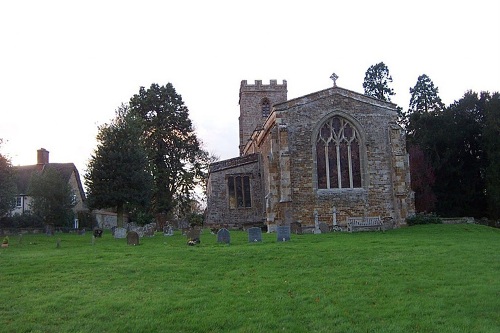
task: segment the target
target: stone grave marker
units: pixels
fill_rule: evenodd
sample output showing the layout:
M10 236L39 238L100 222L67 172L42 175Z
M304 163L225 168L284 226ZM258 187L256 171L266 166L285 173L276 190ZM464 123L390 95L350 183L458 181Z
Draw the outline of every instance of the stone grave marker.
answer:
M117 227L114 230L114 238L118 239L122 239L127 237L127 230L125 228Z
M321 232L322 233L326 233L330 232L329 228L327 224L323 222L320 222L319 224L319 228Z
M278 226L277 229L277 241L280 242L290 241L290 234L291 230L289 225L285 225L283 226Z
M227 244L231 243L230 242L230 234L228 230L224 228L221 228L217 233L217 242Z
M262 232L261 228L257 227L253 227L248 229L248 238L249 242L262 242Z
M139 235L137 232L133 231L129 231L127 234L126 239L127 237L127 244L130 245L139 245Z
M164 226L163 231L164 236L172 236L174 235L174 231L172 226L170 225L166 225L168 226Z
M300 222L292 222L290 226L291 230L292 233L297 234L302 234L302 227Z

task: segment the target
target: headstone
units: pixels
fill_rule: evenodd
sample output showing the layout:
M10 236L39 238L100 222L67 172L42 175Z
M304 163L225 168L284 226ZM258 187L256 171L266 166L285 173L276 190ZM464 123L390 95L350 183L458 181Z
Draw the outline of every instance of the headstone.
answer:
M328 233L330 231L328 225L326 223L322 222L319 223L319 228L322 234L323 233Z
M257 227L253 227L248 229L248 238L249 242L261 242L262 240L262 232L261 228Z
M193 242L197 244L200 243L200 237L201 229L197 228L193 228L189 229L186 235L188 242Z
M317 210L314 210L314 220L315 224L313 233L316 234L320 234L321 232L320 228L319 227L319 216Z
M172 226L170 225L166 225L168 226L164 226L163 231L164 236L172 236L174 235L174 231Z
M277 241L280 242L290 241L290 232L291 230L289 225L284 225L286 226L278 226L277 229Z
M47 236L53 236L55 232L55 229L53 225L48 225L48 223L45 227L45 232Z
M227 244L231 243L230 242L230 234L228 230L224 228L221 228L217 233L217 242Z
M292 222L290 226L291 228L291 233L298 234L302 234L302 227L300 222Z
M130 245L139 245L139 235L137 232L133 231L129 231L127 234L127 244Z
M126 238L127 234L127 230L125 228L117 227L116 227L114 231L114 238L119 239L121 239Z

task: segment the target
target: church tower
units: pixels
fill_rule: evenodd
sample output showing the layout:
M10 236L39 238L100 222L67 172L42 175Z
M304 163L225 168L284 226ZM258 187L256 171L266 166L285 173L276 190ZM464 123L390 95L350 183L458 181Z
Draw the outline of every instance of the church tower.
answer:
M240 155L242 155L244 147L254 131L260 129L269 115L273 105L287 100L287 83L284 79L282 84L277 84L277 80L270 80L270 85L263 85L261 80L255 80L255 84L248 84L246 80L241 81L239 96L240 111L239 124L239 145Z

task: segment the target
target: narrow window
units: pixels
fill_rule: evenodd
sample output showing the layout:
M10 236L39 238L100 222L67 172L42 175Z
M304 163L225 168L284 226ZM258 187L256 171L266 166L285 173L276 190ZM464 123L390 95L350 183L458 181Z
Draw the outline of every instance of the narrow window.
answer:
M267 118L269 116L270 110L270 103L268 99L266 98L264 98L261 102L261 106L262 116Z
M361 187L361 170L359 140L359 135L355 128L346 120L340 117L336 116L326 122L320 130L316 141L317 169L318 189L325 189L357 188Z
M22 198L23 197L20 196L16 197L16 207L20 208L21 206L22 208Z
M228 176L227 179L228 192L229 202L229 209L244 208L251 208L251 195L250 180L250 176L246 175L238 175L236 176Z

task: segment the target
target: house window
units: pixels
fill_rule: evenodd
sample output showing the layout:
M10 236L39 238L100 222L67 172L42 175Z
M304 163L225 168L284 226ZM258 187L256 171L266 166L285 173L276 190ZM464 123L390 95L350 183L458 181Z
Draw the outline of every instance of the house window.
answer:
M264 98L261 102L261 104L262 116L267 118L269 116L270 110L270 101L266 98Z
M22 198L23 197L19 196L17 197L16 198L16 207L18 208L22 207Z
M233 176L228 176L227 180L229 201L229 205L230 209L243 208L250 208L251 206L250 178L250 176L246 175L237 175Z
M344 119L337 115L330 119L321 127L316 141L317 171L318 189L327 189L360 188L361 184L360 141L360 137L354 126Z

